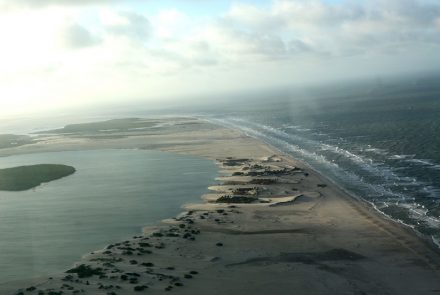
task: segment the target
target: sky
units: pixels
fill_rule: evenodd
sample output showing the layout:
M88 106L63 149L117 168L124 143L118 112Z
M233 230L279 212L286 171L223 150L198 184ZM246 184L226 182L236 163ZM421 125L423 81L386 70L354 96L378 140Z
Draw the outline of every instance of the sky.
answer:
M145 105L156 104L171 98L183 100L202 95L209 101L211 93L227 93L259 87L269 87L334 81L357 78L368 78L440 70L440 0L255 0L251 1L209 0L123 0L0 0L0 117L83 106L94 106L137 101Z

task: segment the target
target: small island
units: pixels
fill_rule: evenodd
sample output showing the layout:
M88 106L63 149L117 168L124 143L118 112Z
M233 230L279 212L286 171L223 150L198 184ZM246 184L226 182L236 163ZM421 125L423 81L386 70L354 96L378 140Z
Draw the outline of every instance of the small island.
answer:
M2 169L0 169L0 191L22 191L31 189L44 183L56 180L70 175L75 173L76 169L70 166L57 164L38 164L36 165L24 166Z

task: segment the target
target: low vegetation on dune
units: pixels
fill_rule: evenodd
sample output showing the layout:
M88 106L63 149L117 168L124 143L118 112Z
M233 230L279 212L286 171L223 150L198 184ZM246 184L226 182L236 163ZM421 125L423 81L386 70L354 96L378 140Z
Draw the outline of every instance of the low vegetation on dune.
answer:
M44 183L59 179L71 175L76 171L74 167L56 164L37 164L39 165L22 166L4 169L0 169L0 190L7 191L21 191L30 189L38 186Z

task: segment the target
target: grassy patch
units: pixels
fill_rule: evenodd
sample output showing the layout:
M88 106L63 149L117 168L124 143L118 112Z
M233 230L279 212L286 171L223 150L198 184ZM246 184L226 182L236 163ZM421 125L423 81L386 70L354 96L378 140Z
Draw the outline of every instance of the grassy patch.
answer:
M21 191L30 189L38 186L44 183L62 178L72 174L76 171L74 167L64 165L52 164L37 164L39 165L24 166L2 169L0 169L0 190L9 191Z
M228 196L223 196L217 199L216 202L217 203L238 203L236 204L243 203L252 203L257 201L258 199L254 197L240 196L232 196L226 195Z

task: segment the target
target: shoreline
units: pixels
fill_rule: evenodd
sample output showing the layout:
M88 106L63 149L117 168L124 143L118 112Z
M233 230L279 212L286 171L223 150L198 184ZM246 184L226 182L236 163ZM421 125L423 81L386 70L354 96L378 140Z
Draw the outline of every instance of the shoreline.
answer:
M416 230L414 227L399 220L394 219L390 216L383 212L379 210L375 204L352 192L346 189L329 177L323 174L319 171L311 166L307 163L300 160L295 159L291 156L275 147L266 142L261 140L263 142L279 154L283 155L286 159L286 160L300 163L316 173L321 177L332 183L336 187L344 194L348 197L358 202L363 206L374 209L378 214L378 216L388 222L391 222L399 226L408 231L427 243L432 249L436 251L440 254L440 243L438 244L435 242L433 237L425 235ZM257 140L261 139L255 138Z
M381 214L368 202L347 192L338 185L303 162L295 159L263 141L254 139L236 130L225 130L216 125L214 134L191 131L198 135L192 143L161 145L161 150L194 155L216 160L220 170L228 171L220 185L220 192L231 192L226 180L236 181L237 177L232 176L235 166L225 167L224 163L249 156L240 169L245 173L245 167L262 166L276 174L278 168L290 171L286 176L268 173L277 181L274 185L257 185L257 198L265 202L252 204L231 203L225 204L213 203L201 198L199 203L183 206L188 210L171 220L166 220L141 236L122 242L122 248L132 248L148 242L161 253L145 254L140 249L139 259L156 259L159 264L174 263L176 270L159 267L154 263L144 262L147 274L137 273L131 285L124 279L109 274L88 276L87 284L80 278L68 277L62 274L37 286L55 290L64 285L79 286L88 294L94 294L93 288L114 290L114 294L132 294L134 285L153 294L171 290L179 294L199 294L209 292L213 285L224 288L211 294L243 294L249 292L264 294L277 285L281 294L285 294L282 286L294 287L298 294L321 294L351 292L372 292L382 294L412 294L415 290L424 295L431 288L440 288L438 281L440 260L437 252L427 251L428 242L415 235L415 231ZM109 245L102 250L88 256L79 263L87 263L94 267L101 265L92 259L125 259L123 252L132 250L112 250L120 246ZM416 286L401 281L400 276L402 272L417 278L422 282ZM142 263L115 262L116 269L134 270ZM296 190L302 197L297 202L295 197L284 201ZM253 280L255 286L240 286L242 281ZM161 279L170 281L174 284L162 287ZM248 189L246 185L232 185L233 189ZM112 280L117 281L121 288L117 290L114 284L107 284ZM407 261L404 267L395 262L402 259ZM264 157L275 157L276 161L264 161ZM184 232L191 228L189 236L185 238ZM237 239L245 234L247 239ZM206 142L200 143L200 138L204 138ZM259 263L266 265L264 270ZM421 292L421 283L425 286ZM384 279L385 274L391 277Z
M318 177L322 178L326 180L332 184L335 188L341 192L341 196L345 198L346 201L351 202L356 206L359 206L361 210L366 210L373 209L377 217L383 219L384 222L389 222L405 231L410 234L418 238L422 241L434 251L440 255L440 244L435 243L433 237L422 234L413 227L399 220L394 219L390 216L379 210L375 205L375 204L350 191L347 190L333 180L311 166L307 163L296 159L272 145L260 139L249 136L259 141L260 141L270 149L276 154L284 158L287 162L291 162L292 164L299 163L303 165L318 175Z
M378 213L380 217L387 221L394 223L400 226L404 229L409 231L414 234L419 238L424 241L434 250L440 254L440 241L436 241L433 236L429 236L422 233L418 231L415 227L400 220L394 219L389 215L381 211L374 203L367 200L353 192L345 188L341 185L326 175L321 173L320 171L316 169L306 162L294 158L286 152L279 149L263 139L259 138L249 135L242 131L237 129L232 129L239 132L262 143L272 150L274 154L283 155L287 160L295 163L299 163L304 166L318 174L321 178L325 179L330 182L339 189L342 193L347 195L350 198L352 198L368 208L372 208ZM202 118L196 117L195 118L208 122L208 123L220 126L224 128L231 128L217 122L201 117Z

